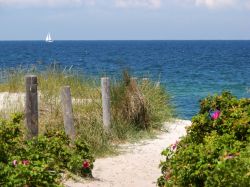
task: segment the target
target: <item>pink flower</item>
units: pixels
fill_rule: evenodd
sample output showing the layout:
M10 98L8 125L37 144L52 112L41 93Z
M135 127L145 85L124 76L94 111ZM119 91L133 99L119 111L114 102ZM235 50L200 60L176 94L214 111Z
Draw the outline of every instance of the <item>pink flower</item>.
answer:
M90 167L90 163L87 161L83 161L82 167L86 169Z
M171 178L171 174L169 173L168 172L165 176L165 178L167 181Z
M180 141L177 141L173 144L171 144L171 149L172 151L176 151L177 150L177 146L179 142Z
M211 112L211 119L215 120L219 118L220 116L220 111L219 110L215 110L212 114Z
M240 153L237 153L233 154L228 154L223 157L226 159L233 159L235 157L240 155Z
M22 163L24 165L29 165L30 164L29 160L23 160Z
M12 165L16 167L18 163L17 160L13 160L12 164L14 164Z
M227 159L231 159L235 157L236 156L230 154L224 157Z

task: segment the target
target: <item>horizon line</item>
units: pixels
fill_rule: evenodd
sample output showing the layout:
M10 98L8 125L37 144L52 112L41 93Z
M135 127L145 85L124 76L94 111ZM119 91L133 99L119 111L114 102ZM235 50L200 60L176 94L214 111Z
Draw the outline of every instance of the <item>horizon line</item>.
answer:
M54 42L59 41L250 41L250 39L59 39L57 40L55 39L53 40ZM0 42L9 41L15 41L19 42L26 41L44 41L45 43L45 40L41 39L25 39L9 40L10 39L4 40L0 39Z

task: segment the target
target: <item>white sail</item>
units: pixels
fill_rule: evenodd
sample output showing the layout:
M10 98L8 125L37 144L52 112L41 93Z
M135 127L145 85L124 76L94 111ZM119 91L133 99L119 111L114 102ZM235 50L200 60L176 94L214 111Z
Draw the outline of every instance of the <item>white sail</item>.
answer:
M51 40L51 36L49 32L48 40Z
M47 42L53 42L52 38L51 37L50 33L48 33L45 40Z

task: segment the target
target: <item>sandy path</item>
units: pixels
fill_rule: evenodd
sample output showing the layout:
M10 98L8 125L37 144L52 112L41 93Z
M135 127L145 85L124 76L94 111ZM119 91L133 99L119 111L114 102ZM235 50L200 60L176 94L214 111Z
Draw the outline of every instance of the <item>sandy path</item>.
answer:
M0 112L7 113L5 114L19 112L24 111L25 103L25 93L21 92L17 93L1 92L0 93ZM97 102L101 102L101 100L86 99L82 99L72 98L72 103L75 104L85 105L90 103L94 101ZM40 103L42 99L42 95L39 91L38 93L38 102ZM55 102L60 102L60 98L59 96L57 97L53 97L53 98ZM52 99L52 97L49 98Z
M158 167L160 162L163 158L161 155L162 150L169 145L173 143L186 133L185 127L191 124L191 122L187 120L177 120L177 121L165 124L169 128L169 132L159 135L157 139L149 140L144 141L139 144L131 144L123 145L122 148L126 152L118 156L107 158L97 159L94 166L93 175L95 180L82 183L78 183L71 181L67 181L64 186L71 187L149 187L156 186L156 181L160 174L160 170Z

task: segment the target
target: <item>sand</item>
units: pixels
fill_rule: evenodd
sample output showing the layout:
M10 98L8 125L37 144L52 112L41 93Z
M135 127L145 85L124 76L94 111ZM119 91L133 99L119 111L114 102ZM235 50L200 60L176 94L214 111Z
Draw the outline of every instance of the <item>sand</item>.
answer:
M25 93L21 92L17 93L1 92L0 93L0 112L3 113L12 113L24 111L25 103ZM72 103L75 104L82 105L86 105L92 102L101 102L100 100L96 99L97 100L89 99L82 99L72 98ZM42 99L42 94L38 92L38 102L40 103ZM55 101L56 102L60 102L60 98L58 95L57 97L53 97L53 98Z
M0 112L3 113L12 113L17 112L24 111L25 95L24 93L14 93L4 92L0 92Z
M123 154L117 156L106 158L97 159L93 166L95 166L93 172L94 180L89 181L85 181L81 183L70 180L64 183L66 187L152 187L156 186L157 179L161 174L159 167L160 161L165 159L161 155L162 150L168 146L176 142L180 137L185 135L186 133L185 127L191 125L191 122L187 120L175 120L175 121L164 124L168 128L168 132L163 133L155 139L150 140L146 140L136 144L128 144L122 145Z

